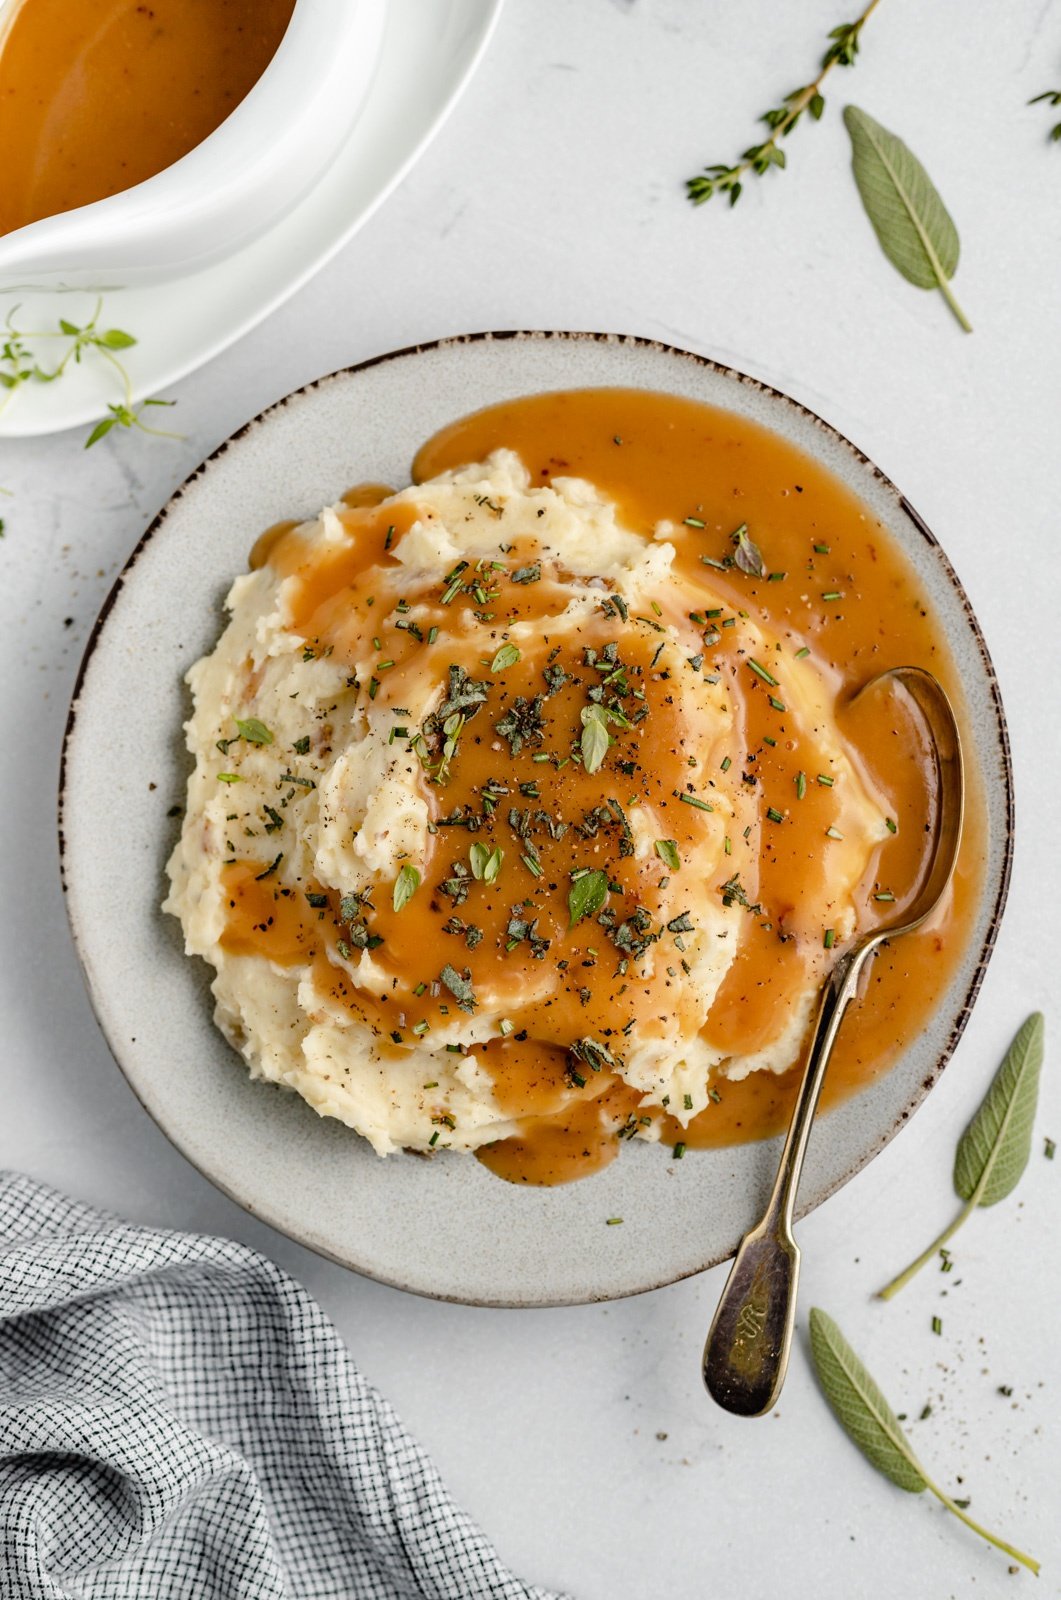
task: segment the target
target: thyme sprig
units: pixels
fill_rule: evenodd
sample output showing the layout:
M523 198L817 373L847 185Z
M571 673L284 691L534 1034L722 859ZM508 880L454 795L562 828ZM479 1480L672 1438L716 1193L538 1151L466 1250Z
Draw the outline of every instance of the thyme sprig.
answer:
M1061 107L1061 90L1047 90L1029 100L1028 104L1033 105L1044 102L1048 103L1053 108ZM1050 129L1048 137L1051 142L1061 142L1061 120Z
M5 333L0 346L0 413L4 410L19 389L29 383L52 383L62 378L72 365L80 365L87 356L104 360L113 368L121 384L121 399L107 406L107 414L91 429L84 446L88 449L116 427L135 429L153 436L177 438L181 435L147 425L142 414L149 407L170 407L177 402L150 398L138 403L134 401L131 378L118 353L134 346L138 340L123 329L100 327L103 300L98 298L91 318L83 326L61 317L54 329L20 330L14 321L20 306L10 308L5 321ZM43 365L35 346L44 341L64 341L65 345L54 366Z
M763 113L759 120L771 130L769 138L746 149L737 164L707 164L702 173L686 181L687 196L694 205L704 204L717 193L728 193L730 207L736 204L743 190L743 181L748 172L761 177L773 166L784 169L787 157L779 142L788 135L807 111L815 121L820 120L826 106L820 86L835 66L853 66L859 50L861 31L880 0L871 0L855 22L841 24L829 32L830 43L821 61L819 73L813 81L786 94L780 104Z

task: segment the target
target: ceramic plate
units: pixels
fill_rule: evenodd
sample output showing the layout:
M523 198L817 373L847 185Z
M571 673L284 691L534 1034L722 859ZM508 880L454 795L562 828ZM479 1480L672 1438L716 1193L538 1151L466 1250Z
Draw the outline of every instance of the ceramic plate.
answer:
M234 436L187 481L143 537L104 607L89 645L73 701L64 758L61 830L69 911L93 1003L116 1058L146 1108L181 1151L231 1198L301 1242L363 1273L421 1293L476 1303L521 1306L590 1301L636 1293L698 1271L730 1255L765 1194L779 1141L699 1153L677 1166L660 1147L629 1145L606 1171L568 1187L529 1190L503 1184L472 1159L379 1158L345 1126L321 1120L294 1095L252 1080L212 1025L207 966L184 958L177 921L160 913L165 863L179 825L166 812L182 800L188 767L181 726L190 708L181 675L215 641L222 625L221 600L259 531L282 518L310 516L358 479L405 483L414 449L445 422L502 398L549 389L613 384L663 390L721 405L773 428L829 468L859 495L908 555L933 601L958 663L988 798L990 843L986 887L967 955L934 1019L890 1073L820 1121L813 1137L801 1194L802 1212L816 1206L882 1148L933 1084L962 1031L991 949L1006 890L1010 855L1011 791L1004 715L984 642L957 579L931 534L894 487L848 443L797 403L739 374L658 344L603 335L478 336L401 352L328 377L279 403Z
M156 395L246 334L317 272L376 210L431 142L469 80L488 43L503 0L390 0L377 68L363 108L344 148L321 181L282 222L239 252L200 274L136 289L115 289L105 294L106 324L133 331L139 343L123 356L137 396ZM0 437L45 434L96 421L114 398L113 378L99 362L74 368L54 387L27 385L0 415ZM88 293L34 294L0 282L0 323L17 300L19 327L53 327L60 314L75 322L90 314L96 297Z

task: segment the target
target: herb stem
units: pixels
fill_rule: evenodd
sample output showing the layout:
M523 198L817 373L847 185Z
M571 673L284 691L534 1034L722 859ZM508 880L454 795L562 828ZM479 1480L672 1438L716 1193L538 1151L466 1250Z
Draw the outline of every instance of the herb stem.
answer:
M829 36L840 41L826 52L817 77L810 83L786 97L784 104L787 109L767 113L765 117L772 129L770 137L763 143L746 151L739 162L728 169L719 167L705 169L706 175L687 180L688 198L695 204L701 204L719 189L730 194L730 203L734 204L741 191L741 179L751 169L761 176L772 164L785 165L780 143L807 109L812 107L815 117L820 117L824 102L820 98L821 85L837 64L850 65L857 50L862 28L881 0L871 0L856 21L837 30Z
M919 1461L918 1467L924 1479L925 1485L947 1509L968 1527L993 1546L1023 1565L1038 1577L1041 1563L990 1532L972 1518L952 1499L933 1482L924 1471Z
M891 1299L929 1262L960 1228L976 1208L979 1202L979 1194L974 1194L947 1228L906 1268L877 1293L877 1298L887 1301Z

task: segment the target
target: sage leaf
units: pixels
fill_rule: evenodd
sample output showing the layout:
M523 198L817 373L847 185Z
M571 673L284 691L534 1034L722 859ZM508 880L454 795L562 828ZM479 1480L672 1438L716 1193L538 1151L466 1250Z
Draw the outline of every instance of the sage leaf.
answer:
M582 731L580 745L584 769L591 774L596 772L600 769L611 742L607 727L607 712L595 703L581 710Z
M1019 1029L982 1103L959 1142L955 1159L954 1187L961 1198L981 1206L992 1206L1005 1198L1014 1190L1028 1163L1043 1058L1044 1020L1041 1013L1033 1013Z
M898 1420L881 1391L832 1318L818 1308L810 1311L811 1352L818 1379L826 1398L842 1426L872 1465L898 1487L908 1492L921 1493L928 1484Z
M413 896L421 882L421 876L418 869L406 863L401 868L396 878L393 889L393 907L395 912L400 912Z
M965 1204L955 1219L911 1265L879 1291L879 1298L890 1299L943 1247L977 1207L994 1205L1011 1194L1028 1164L1044 1049L1044 1018L1036 1011L1019 1028L977 1112L963 1134L957 1148L954 1171L954 1188Z
M962 328L968 333L973 330L951 291L949 281L954 275L959 261L959 238L955 224L925 169L904 143L857 106L847 106L843 116L852 144L852 168L862 202L885 255L906 280L918 287L939 290Z
M880 1388L832 1318L817 1307L810 1310L810 1338L812 1359L821 1389L837 1419L867 1460L899 1489L916 1494L928 1490L955 1516L988 1542L1038 1575L1039 1563L979 1525L929 1477L917 1457L899 1421Z
M569 929L574 928L577 923L585 917L592 915L601 908L604 903L608 888L608 875L602 870L593 870L585 873L575 880L568 897L569 915Z
M681 861L676 841L668 839L659 839L654 842L655 853L672 871L680 871Z

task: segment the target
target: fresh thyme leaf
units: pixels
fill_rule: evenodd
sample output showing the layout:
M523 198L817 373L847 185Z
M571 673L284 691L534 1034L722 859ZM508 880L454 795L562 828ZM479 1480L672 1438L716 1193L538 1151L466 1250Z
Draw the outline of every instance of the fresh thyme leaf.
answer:
M741 524L730 537L736 548L733 560L738 569L749 575L761 577L765 575L765 565L759 548L749 537L746 524Z
M489 884L496 882L500 873L504 857L504 851L500 846L496 846L490 853L483 870L483 881Z
M823 57L818 75L814 81L785 95L781 104L763 113L760 119L771 131L768 139L745 150L740 160L732 165L717 163L705 166L702 173L686 182L687 197L695 205L703 204L717 193L728 193L730 206L735 205L743 189L743 180L749 172L760 177L774 166L785 168L786 159L779 142L789 134L806 111L818 122L826 105L820 86L833 67L853 65L859 49L862 28L880 0L871 0L855 22L842 24L830 31L829 45Z
M490 855L489 846L481 842L477 841L472 843L469 849L469 857L473 877L477 880L483 880Z
M886 256L906 280L918 287L939 290L962 328L967 332L973 331L948 284L958 267L959 239L955 225L923 166L904 143L858 107L847 106L843 117L852 142L854 177L867 214Z
M597 772L602 765L611 742L607 727L607 712L595 703L581 710L582 729L580 745L584 769L591 774Z
M518 662L521 654L517 646L507 642L498 649L491 663L491 671L497 673Z
M655 840L654 848L657 855L671 870L678 871L682 865L676 841L668 839Z
M569 917L569 929L574 928L579 921L594 914L603 906L608 890L608 874L602 870L595 870L584 873L574 881L568 897Z
M1027 104L1034 105L1044 101L1054 108L1061 106L1061 90L1048 90L1032 98ZM1048 137L1051 142L1061 142L1061 122L1057 122L1050 130Z
M915 1495L928 1489L943 1505L976 1533L1036 1574L1040 1563L981 1527L928 1477L896 1416L877 1384L833 1320L824 1311L814 1307L810 1313L810 1336L812 1360L822 1391L837 1419L867 1460L897 1487Z
M274 741L274 736L270 729L257 718L242 719L236 718L235 722L241 737L250 743L260 745L271 745Z
M421 875L418 869L407 863L402 865L394 883L393 892L393 907L396 912L400 912L413 896L421 882Z
M1033 1013L1018 1030L980 1106L957 1146L953 1182L958 1196L966 1202L956 1218L911 1265L878 1292L881 1299L891 1299L947 1242L978 1206L992 1206L1008 1196L1016 1186L1028 1163L1043 1055L1044 1023L1042 1013Z

